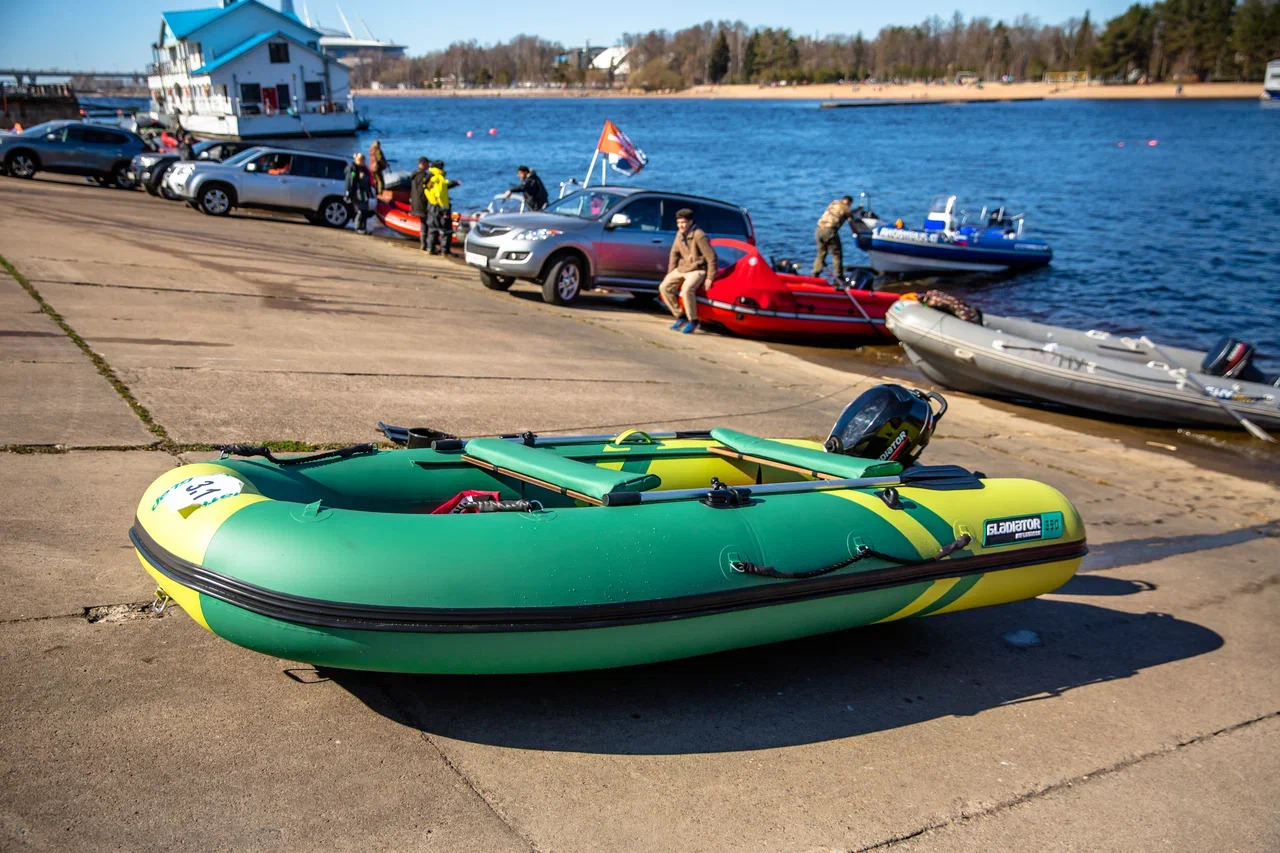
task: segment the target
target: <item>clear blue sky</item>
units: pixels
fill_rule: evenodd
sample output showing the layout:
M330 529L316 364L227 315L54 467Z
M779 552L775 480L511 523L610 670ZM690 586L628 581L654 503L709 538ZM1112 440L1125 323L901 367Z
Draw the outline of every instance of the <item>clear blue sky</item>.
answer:
M1089 9L1095 21L1102 22L1126 9L1134 0L903 0L768 0L703 0L696 4L681 0L649 0L641 3L562 0L543 5L523 0L464 0L455 3L400 0L346 0L340 4L357 32L361 15L375 35L407 44L411 55L446 46L453 41L474 39L483 44L501 41L522 32L571 45L586 42L599 45L614 44L622 33L665 28L673 31L705 20L740 19L752 26L790 27L795 33L863 33L870 37L885 25L916 23L934 14L947 18L958 9L967 17L980 16L1011 20L1026 11L1046 23L1060 23ZM150 59L149 47L159 32L161 11L214 6L219 0L49 0L37 3L0 0L0 67L70 67L76 70L140 70ZM334 0L306 0L312 17L327 26L341 26ZM295 0L295 7L301 15L302 0Z

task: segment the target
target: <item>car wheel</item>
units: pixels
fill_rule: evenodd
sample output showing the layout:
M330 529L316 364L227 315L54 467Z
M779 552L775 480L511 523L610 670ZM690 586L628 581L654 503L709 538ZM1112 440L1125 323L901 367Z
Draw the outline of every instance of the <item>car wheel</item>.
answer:
M334 197L329 197L322 202L318 214L318 224L336 228L344 228L351 218L352 214L350 206L340 198Z
M148 181L143 184L143 187L149 195L157 197L161 195L159 185L153 181Z
M9 154L5 160L6 170L10 176L21 178L32 178L38 170L39 166L38 160L34 154L24 151L16 151Z
M134 185L128 176L129 162L120 162L113 167L109 177L110 181L116 188L123 189L131 189Z
M233 205L230 194L226 187L218 183L201 189L197 199L199 211L212 216L225 216L229 213Z
M574 255L566 255L552 265L542 285L543 298L545 302L555 305L567 305L572 303L586 287L582 260Z
M148 183L145 185L147 190L150 194L173 200L177 198L165 185L165 178L171 165L162 167L158 172L153 172L152 176Z
M514 281L514 277L499 276L487 271L481 270L479 273L482 284L489 289L497 291L507 291Z

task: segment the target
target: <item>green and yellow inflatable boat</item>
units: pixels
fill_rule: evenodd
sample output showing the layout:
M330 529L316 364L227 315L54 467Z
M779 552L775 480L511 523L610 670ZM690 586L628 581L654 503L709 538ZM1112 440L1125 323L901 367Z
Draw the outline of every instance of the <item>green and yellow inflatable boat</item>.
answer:
M254 456L183 466L155 480L140 501L131 538L143 567L192 618L222 638L265 654L330 667L416 673L525 673L616 667L692 656L883 622L1021 600L1054 590L1074 574L1085 552L1084 525L1062 494L1037 481L983 478L953 466L911 467L827 452L818 442L766 440L727 430L712 433L440 440L429 448L381 450L369 444L309 457L278 459L261 447Z

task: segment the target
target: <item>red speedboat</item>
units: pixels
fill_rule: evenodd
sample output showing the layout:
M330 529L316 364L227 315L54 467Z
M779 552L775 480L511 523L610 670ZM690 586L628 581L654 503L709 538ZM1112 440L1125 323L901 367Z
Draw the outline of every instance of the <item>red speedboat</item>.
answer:
M775 271L754 246L738 240L718 238L711 241L721 263L716 280L699 298L699 319L746 337L782 339L814 339L848 341L893 340L885 326L885 314L900 295L869 290L839 289L825 279Z
M392 194L384 192L378 200L376 208L376 214L386 227L408 236L418 237L420 233L420 222L419 217L410 212L410 205L407 200L399 200Z
M419 237L420 218L411 212L410 191L407 181L402 179L396 186L390 187L382 193L377 202L376 214L386 227L411 237ZM452 212L453 226L452 242L456 245L463 245L469 229L482 217L492 212L518 212L524 208L519 198L506 199L500 194L495 196L485 209Z

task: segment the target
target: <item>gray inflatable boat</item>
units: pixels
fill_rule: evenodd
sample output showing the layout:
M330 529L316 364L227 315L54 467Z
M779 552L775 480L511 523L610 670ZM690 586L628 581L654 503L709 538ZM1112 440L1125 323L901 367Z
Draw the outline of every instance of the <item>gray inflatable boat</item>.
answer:
M979 322L967 321L916 301L900 300L887 312L886 327L900 340L913 364L929 378L949 388L987 396L1033 398L1130 418L1178 425L1239 426L1215 397L1258 425L1268 429L1280 428L1280 377L1265 377L1251 364L1252 346L1226 338L1209 353L1158 345L1157 353L1145 339L1122 337L1098 330L1080 331L987 314Z

